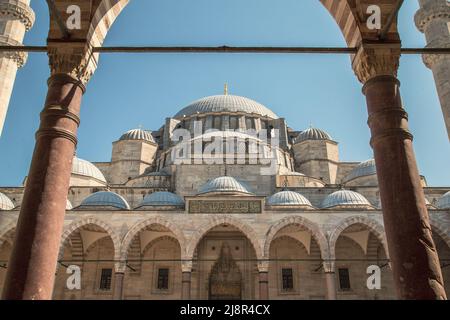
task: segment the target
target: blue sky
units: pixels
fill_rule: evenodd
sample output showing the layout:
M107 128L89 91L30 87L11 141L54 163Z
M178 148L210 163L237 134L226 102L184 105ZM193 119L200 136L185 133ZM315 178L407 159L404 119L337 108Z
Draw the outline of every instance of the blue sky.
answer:
M159 129L167 116L171 116L192 101L208 95L221 94L226 81L229 85L230 93L249 97L267 106L280 116L285 117L292 128L300 130L312 124L329 132L340 144L340 156L342 161L361 161L372 157L366 107L360 84L354 76L348 55L186 54L103 54L96 72L89 84L83 100L79 133L78 156L91 161L109 161L111 154L111 143L124 132L140 125L149 129ZM132 0L114 24L104 45L215 45L332 46L346 46L336 23L318 0L150 0ZM450 186L450 149L432 74L423 64L419 55L402 56L399 76L404 104L410 116L410 127L415 137L414 144L420 170L431 186ZM19 186L28 170L34 145L34 134L37 128L46 93L46 80L49 76L48 61L45 54L30 54L28 62L18 73L3 133L0 139L0 186ZM424 37L414 26L413 17L418 7L417 0L407 0L400 13L400 32L404 47L424 47ZM26 36L25 43L29 45L45 45L48 28L48 10L44 1L32 0L31 4L37 16L35 26Z

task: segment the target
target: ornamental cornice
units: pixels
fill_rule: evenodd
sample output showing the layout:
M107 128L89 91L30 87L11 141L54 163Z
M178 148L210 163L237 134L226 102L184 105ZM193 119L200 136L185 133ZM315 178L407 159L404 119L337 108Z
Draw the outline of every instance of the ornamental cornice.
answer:
M5 58L13 60L17 65L18 68L22 67L26 62L27 60L28 55L26 52L20 51L3 51L1 52L0 53L0 58ZM0 35L0 45L7 46L24 46L19 42L17 41L2 35Z
M4 2L0 3L0 17L9 17L20 20L24 25L27 31L31 29L34 23L35 19L35 15L33 10L28 5L17 0L9 0L8 2Z
M414 18L416 26L419 30L423 33L430 22L436 19L450 19L450 6L448 3L435 1L423 7L417 11Z

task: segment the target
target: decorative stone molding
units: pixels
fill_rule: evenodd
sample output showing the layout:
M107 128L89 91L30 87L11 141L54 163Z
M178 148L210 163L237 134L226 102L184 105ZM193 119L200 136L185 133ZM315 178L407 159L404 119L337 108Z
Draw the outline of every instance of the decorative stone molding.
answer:
M397 72L399 67L400 55L401 54L400 47L401 49L400 43L386 44L363 44L359 48L357 54L353 57L352 66L354 71L360 82L364 84L371 79L378 76L387 75L397 77Z
M449 56L450 55L440 54L424 54L423 57L423 61L426 66L430 69L431 69L438 63L442 61L450 61ZM450 36L449 39L442 39L442 38L437 41L431 42L425 47L430 48L450 48Z
M26 52L18 51L4 51L0 52L0 58L5 58L13 60L17 65L18 68L20 68L26 63L28 55ZM23 46L23 44L17 41L2 35L0 35L0 45L7 46Z
M97 60L98 54L93 53L92 46L83 42L63 42L49 41L48 46L49 65L51 70L51 74L66 74L80 81L84 84L88 82L95 71L97 67Z
M323 261L323 268L325 273L334 273L335 271L335 261L331 259L328 259Z
M186 272L190 272L188 273L192 272L193 262L192 260L183 260L181 263L181 268L183 273Z
M414 18L416 26L423 34L427 27L430 22L436 19L450 19L450 6L447 2L447 4L443 1L437 2L439 1L435 1L429 3L425 6L418 10Z
M31 29L34 23L35 19L35 15L33 11L30 6L17 0L9 0L9 2L0 3L0 16L5 17L9 17L13 19L17 19L21 21L24 25L27 32Z

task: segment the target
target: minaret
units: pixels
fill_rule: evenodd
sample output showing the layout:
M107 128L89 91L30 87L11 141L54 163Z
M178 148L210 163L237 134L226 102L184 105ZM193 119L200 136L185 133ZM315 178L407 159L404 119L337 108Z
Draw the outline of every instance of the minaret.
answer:
M35 17L33 10L29 7L30 0L0 0L0 45L17 46L21 46L26 31L30 30L34 22ZM0 137L1 135L11 95L15 79L18 68L22 67L25 63L27 58L27 54L23 52L0 52Z
M418 29L425 34L428 48L439 47L450 48L450 5L448 0L419 0L420 8L415 16L415 22ZM433 71L436 85L447 130L448 135L450 140L450 55L423 55L424 64Z

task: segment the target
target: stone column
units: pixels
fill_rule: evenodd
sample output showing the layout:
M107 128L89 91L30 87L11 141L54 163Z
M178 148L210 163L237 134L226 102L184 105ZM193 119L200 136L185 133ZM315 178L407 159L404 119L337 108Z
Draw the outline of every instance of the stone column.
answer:
M371 145L374 151L385 229L398 297L402 299L446 299L439 261L434 243L431 234L431 229L423 191L421 184L412 144L412 136L408 129L408 116L403 108L400 93L400 84L396 77L400 55L400 44L391 44L369 45L363 44L354 58L353 66L359 79L364 85L363 91L366 97L369 118L368 122L371 132Z
M30 30L34 23L35 17L33 10L29 6L30 0L24 0L10 1L0 0L0 45L7 46L21 46L25 33ZM18 68L22 67L25 63L28 55L24 52L0 52L0 136L1 136L4 123Z
M118 272L116 271L114 277L115 275L114 289L113 296L113 300L122 300L123 298L123 291L124 279L125 273L123 272Z
M450 6L447 0L419 0L420 8L415 16L415 22L418 29L425 34L427 43L427 48L450 48ZM450 139L450 55L424 55L423 58L425 65L432 70L446 126L449 139Z
M189 271L190 272L182 272L182 292L181 299L184 300L190 300L191 296L191 274L193 274Z
M191 298L191 282L192 268L193 264L192 260L186 259L182 261L181 265L182 271L182 283L181 290L182 288L181 295L181 300L190 300Z
M268 271L259 271L259 299L262 300L268 300L269 298L269 284L268 280L269 276L268 275Z
M325 274L325 281L327 292L327 300L336 300L337 298L336 285L336 280L335 267L334 262L330 262L328 261L323 263L324 270Z
M86 62L91 60L91 56L84 48L79 48L80 43L76 43L72 49L69 44L65 45L57 44L53 47L50 43L49 55L52 74L48 81L48 91L44 108L41 114L41 123L36 135L36 141L30 169L22 203L13 247L3 292L3 299L17 299L36 300L51 299L63 224L73 156L77 140L76 136L79 123L80 106L86 83L93 71Z

